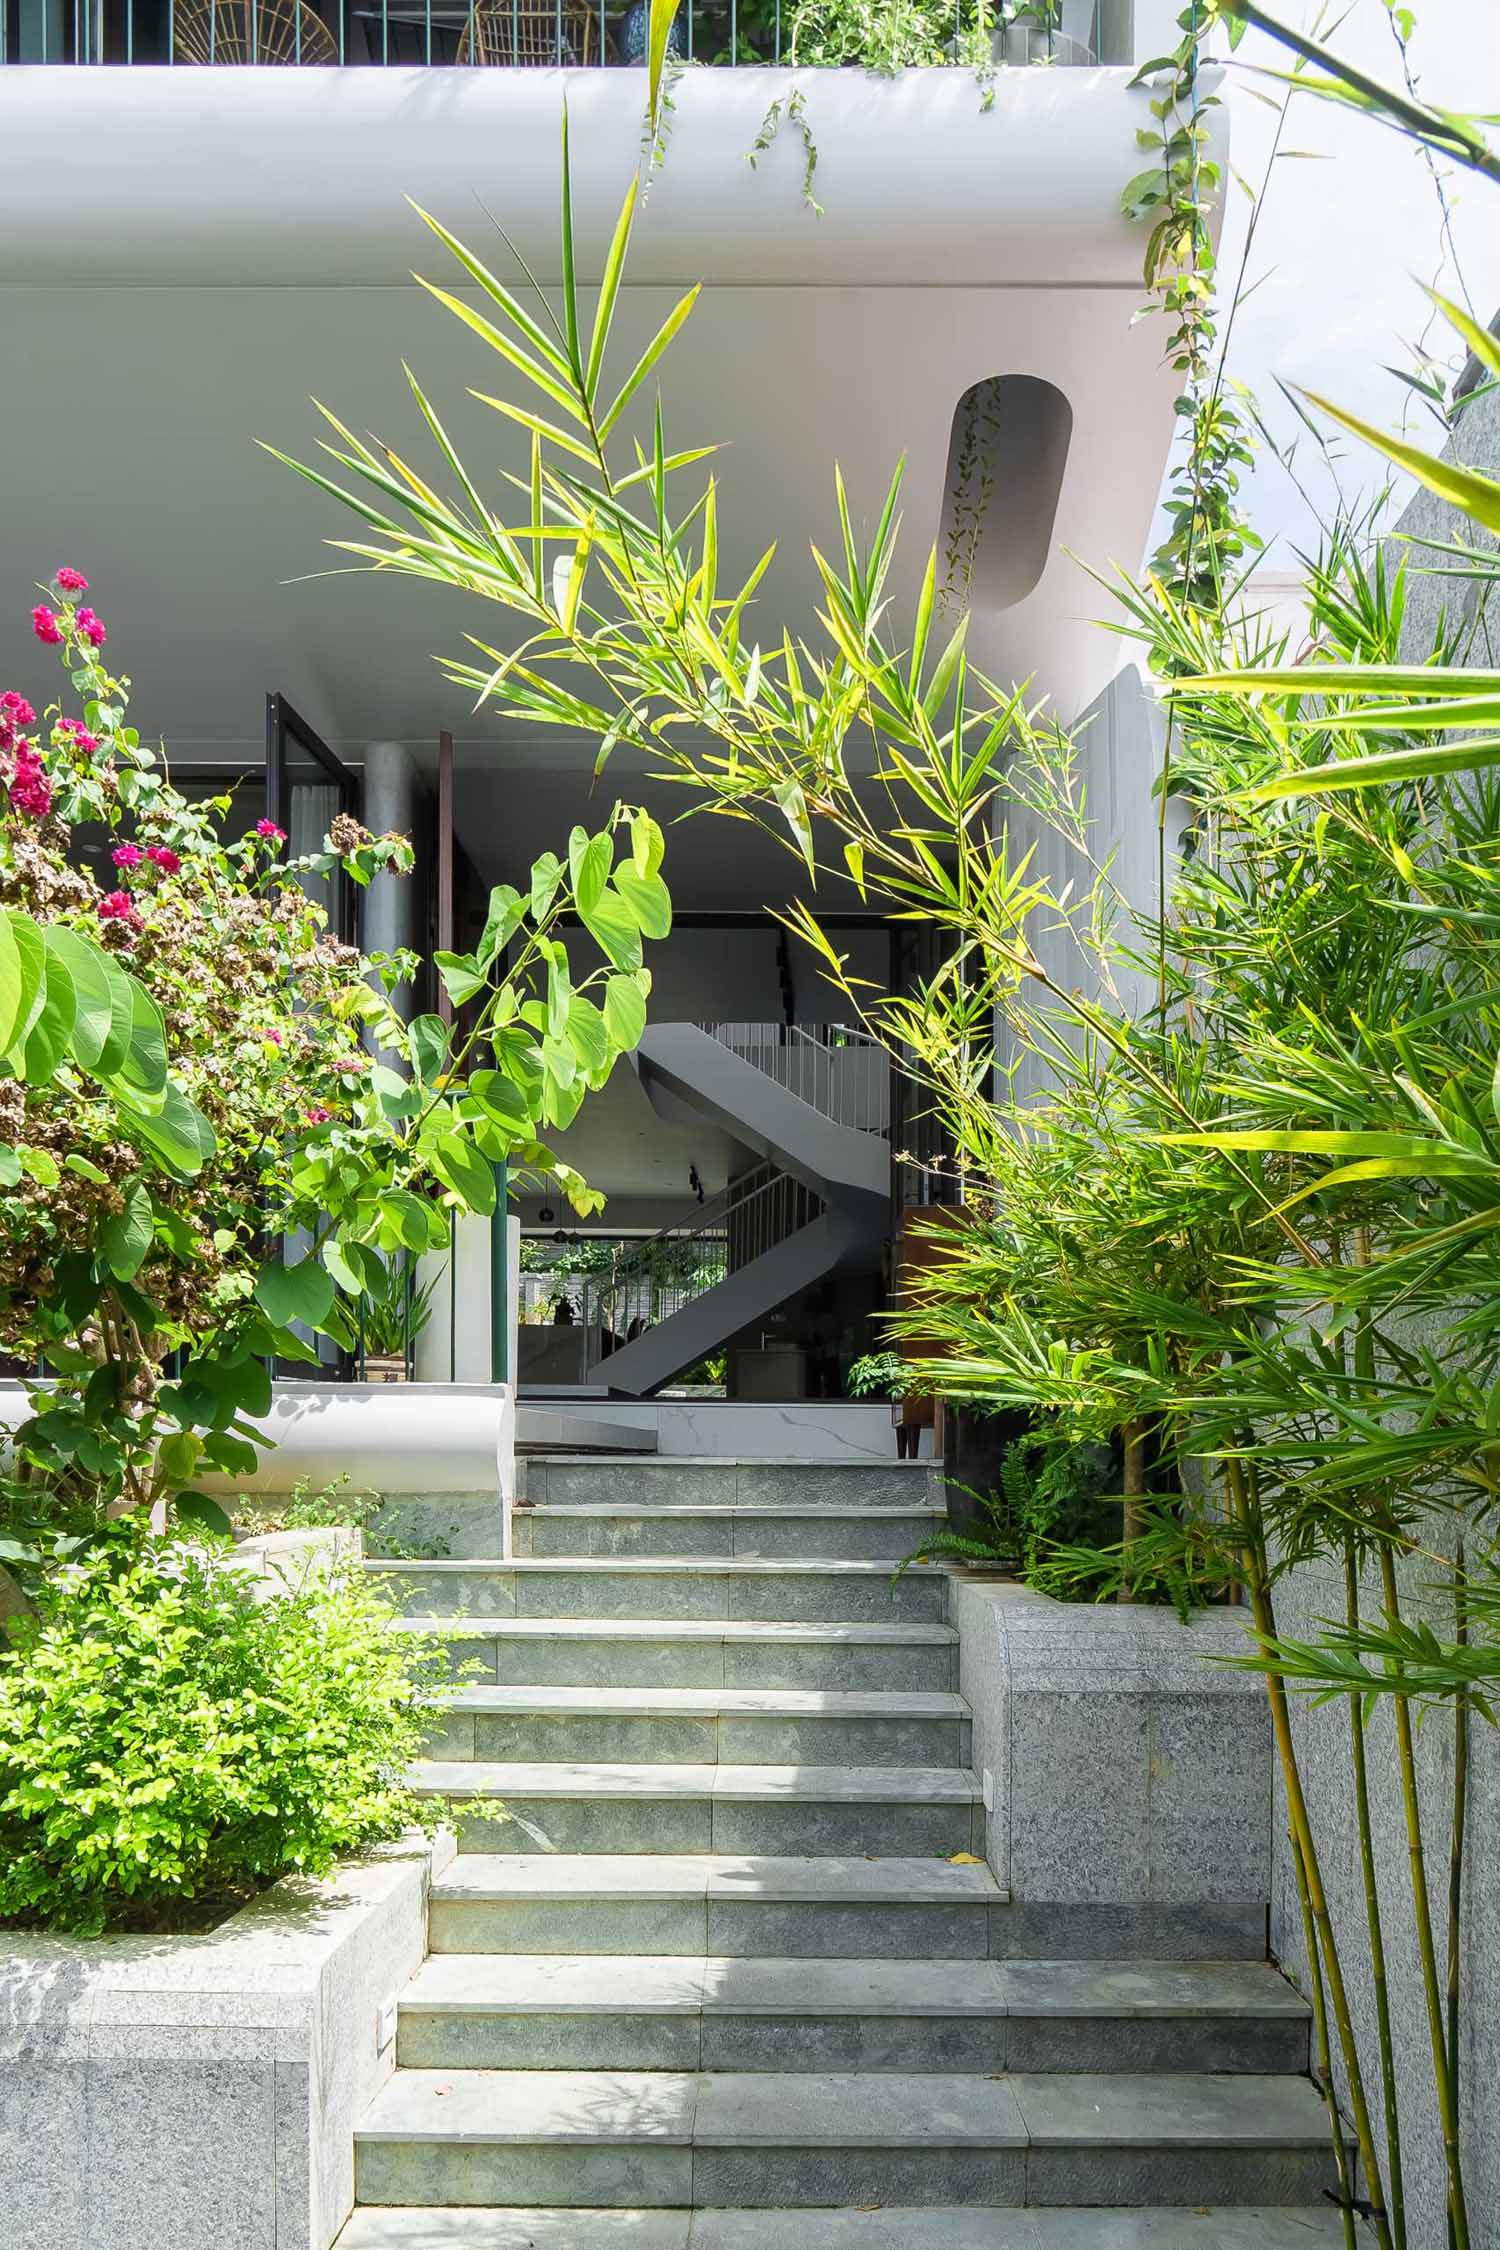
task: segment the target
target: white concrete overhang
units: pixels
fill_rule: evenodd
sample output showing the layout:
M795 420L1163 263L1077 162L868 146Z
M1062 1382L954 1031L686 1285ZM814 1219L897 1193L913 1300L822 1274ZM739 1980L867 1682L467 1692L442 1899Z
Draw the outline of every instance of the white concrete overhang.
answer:
M582 277L591 282L642 139L640 71L10 69L0 72L0 316L5 372L6 537L0 563L0 671L31 693L39 672L24 630L32 583L66 560L88 570L119 657L137 681L136 719L185 757L259 754L264 691L279 688L347 755L377 736L428 747L444 725L456 734L469 841L491 870L515 841L516 768L586 771L593 749L508 728L442 682L431 656L504 631L487 604L395 581L306 575L338 564L320 544L352 523L254 449L256 436L305 454L317 438L309 394L425 460L400 361L409 359L481 479L522 464L516 435L466 394L508 373L486 348L413 286L410 268L450 281L445 257L402 200L423 202L505 271L491 212L546 281L556 276L561 107L569 103ZM1120 665L1119 643L1093 623L1109 606L1074 556L1100 570L1140 561L1173 425L1161 316L1140 318L1145 231L1119 213L1149 98L1119 70L1001 71L989 110L972 74L698 70L677 83L667 157L646 198L617 322L620 356L640 348L686 283L703 281L703 299L660 370L673 442L718 442L725 581L775 540L779 558L757 604L764 638L809 621L817 590L808 541L834 538L832 466L842 464L856 512L871 522L898 457L907 457L901 561L889 588L896 639L940 522L954 409L967 388L995 375L1037 376L1063 393L1073 418L1045 571L1024 599L974 617L975 658L1003 680L1027 678L1069 713L1085 706ZM799 86L818 155L819 218L802 201L803 146L789 127L753 170L746 158L771 101Z

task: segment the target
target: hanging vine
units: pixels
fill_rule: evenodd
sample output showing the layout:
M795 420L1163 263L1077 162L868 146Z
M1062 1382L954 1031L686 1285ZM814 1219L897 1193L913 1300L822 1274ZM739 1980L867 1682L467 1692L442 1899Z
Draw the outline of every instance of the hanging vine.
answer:
M1138 144L1154 152L1155 162L1127 183L1121 202L1127 218L1152 221L1143 268L1152 303L1172 320L1166 356L1183 381L1176 408L1188 435L1170 476L1167 509L1171 528L1150 564L1169 593L1199 609L1216 607L1235 564L1260 543L1238 509L1240 473L1253 459L1248 427L1223 377L1215 283L1217 265L1212 220L1222 183L1222 168L1210 153L1211 115L1220 98L1201 83L1205 39L1221 20L1226 23L1231 46L1237 45L1245 23L1221 10L1217 0L1190 0L1177 20L1182 37L1173 53L1144 63L1132 83L1150 86L1153 126L1138 129Z

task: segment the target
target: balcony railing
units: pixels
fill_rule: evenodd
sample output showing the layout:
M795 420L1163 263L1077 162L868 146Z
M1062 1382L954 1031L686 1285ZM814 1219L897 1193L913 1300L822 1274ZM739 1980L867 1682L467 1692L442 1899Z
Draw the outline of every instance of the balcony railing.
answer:
M101 65L575 67L628 66L643 63L647 0L0 0L0 63ZM1130 0L1061 0L1060 29L1037 28L1038 0L1005 0L994 9L996 58L1002 63L1128 61ZM723 66L781 65L794 59L793 36L798 0L683 0L673 34L674 50L685 62ZM955 30L974 21L974 0L953 0Z

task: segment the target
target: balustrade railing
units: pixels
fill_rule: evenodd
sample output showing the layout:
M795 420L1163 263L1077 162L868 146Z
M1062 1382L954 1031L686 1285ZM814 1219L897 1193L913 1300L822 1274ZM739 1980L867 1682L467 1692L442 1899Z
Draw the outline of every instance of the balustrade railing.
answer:
M285 66L627 67L644 63L648 0L0 0L0 63ZM1044 0L1006 0L991 11L996 59L1002 64L1069 63L1130 59L1129 43L1114 25L1128 19L1130 0L1060 0L1053 24ZM685 63L732 67L795 62L797 0L683 0L673 30L673 52ZM953 0L955 34L974 23L974 0Z
M890 1122L890 1065L886 1051L861 1028L832 1023L787 1025L767 1022L702 1022L700 1028L831 1121L862 1131L885 1134Z

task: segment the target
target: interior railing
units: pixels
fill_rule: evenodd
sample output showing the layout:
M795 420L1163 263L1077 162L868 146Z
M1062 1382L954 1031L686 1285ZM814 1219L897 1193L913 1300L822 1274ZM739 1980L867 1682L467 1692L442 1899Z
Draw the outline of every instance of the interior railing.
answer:
M285 66L627 67L644 63L649 0L0 0L0 63ZM1131 60L1130 0L1006 0L991 10L996 58L1002 64ZM794 62L798 0L683 0L673 30L673 51L682 62L730 67ZM973 23L974 0L954 0L955 31Z
M817 1218L825 1208L819 1196L769 1162L733 1182L698 1208L694 1215L624 1250L609 1273L588 1276L583 1293L582 1317L588 1339L587 1356L590 1367L602 1365L612 1351L665 1320Z
M861 1028L830 1023L789 1025L765 1022L721 1022L700 1024L713 1038L832 1121L862 1131L883 1134L890 1128L890 1071L888 1053Z

